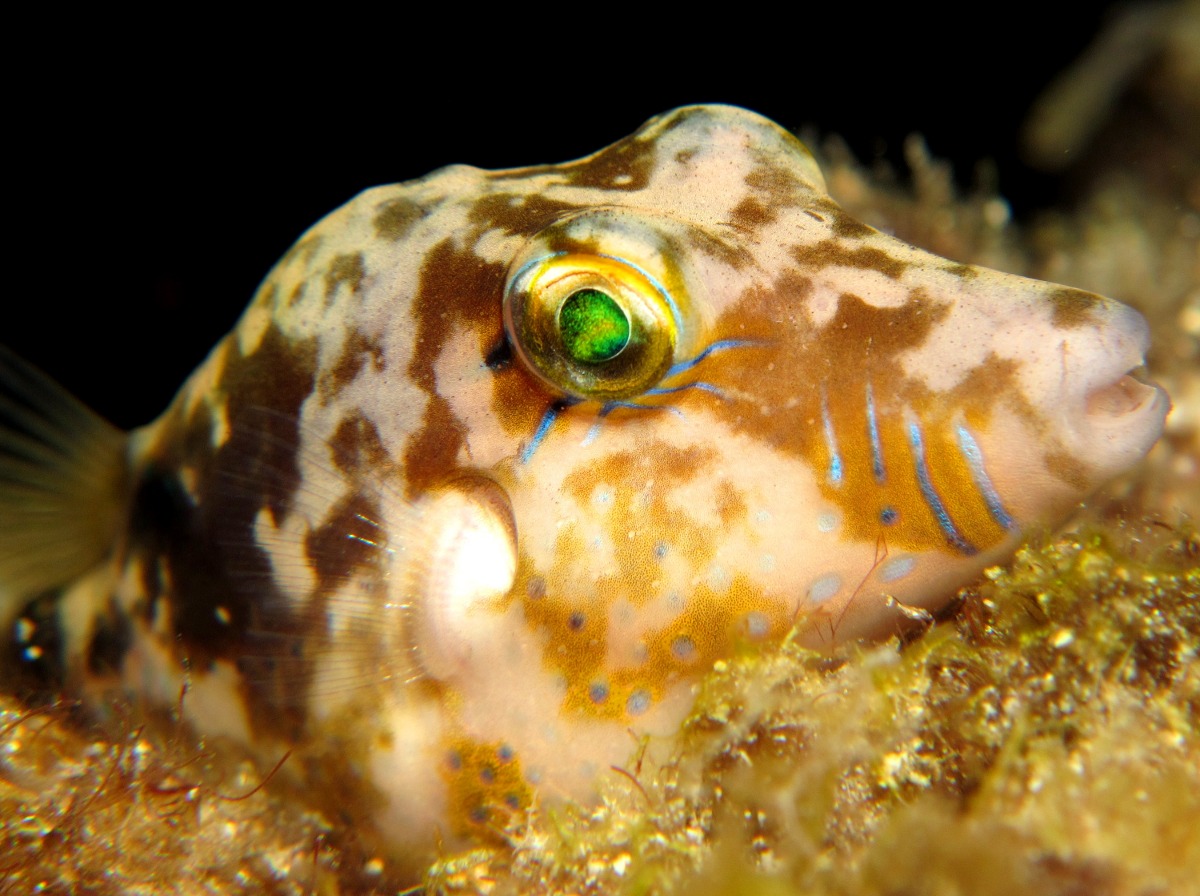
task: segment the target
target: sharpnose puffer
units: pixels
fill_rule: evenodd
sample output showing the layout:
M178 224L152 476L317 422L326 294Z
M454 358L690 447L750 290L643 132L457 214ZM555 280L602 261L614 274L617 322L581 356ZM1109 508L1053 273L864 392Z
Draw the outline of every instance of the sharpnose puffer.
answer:
M623 141L576 162L496 172L455 165L408 183L368 190L309 230L271 272L233 332L218 345L158 421L120 434L6 351L0 357L0 601L16 664L56 670L67 687L97 698L115 688L175 704L200 733L243 740L270 763L292 748L285 772L338 795L344 815L414 869L444 845L484 838L534 801L587 800L646 743L664 755L705 671L737 648L776 641L794 628L812 646L896 631L904 606L930 608L1013 549L1025 528L1052 520L1145 453L1160 434L1168 402L1162 391L1128 377L1147 349L1147 328L1137 312L1099 295L941 259L860 224L830 199L811 153L785 129L738 107L688 107L661 115Z

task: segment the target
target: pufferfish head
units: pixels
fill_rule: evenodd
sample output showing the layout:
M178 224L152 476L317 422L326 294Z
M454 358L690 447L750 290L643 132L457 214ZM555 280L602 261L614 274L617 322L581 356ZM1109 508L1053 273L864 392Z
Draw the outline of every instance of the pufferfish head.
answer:
M424 245L420 270L400 278L412 292L411 365L423 409L395 439L429 547L414 589L416 654L426 673L450 687L463 731L482 739L501 729L533 773L571 790L573 778L551 772L582 723L617 723L588 735L628 750L627 728L670 730L696 676L743 644L780 638L794 627L812 645L892 632L903 622L895 603L931 608L1013 547L1023 530L1053 519L1145 453L1160 433L1168 403L1163 393L1128 376L1146 350L1147 328L1138 313L1098 295L944 260L859 223L830 199L812 155L797 139L765 118L730 107L690 107L659 116L627 139L577 162L495 173L457 166L428 176L400 198L366 195L376 219L394 221L410 247Z
M495 225L480 232L474 247L509 247L504 287L486 299L502 308L506 361L490 370L490 390L461 417L496 416L504 433L472 435L471 455L483 458L512 503L526 600L632 607L711 590L712 602L766 615L770 629L794 619L842 617L844 635L879 632L892 623L876 606L882 590L927 606L1029 525L1055 516L1140 457L1158 436L1167 404L1162 393L1127 376L1146 350L1147 328L1136 311L1094 294L947 261L899 242L852 219L829 198L813 158L799 141L767 120L740 109L698 106L663 115L620 144L568 166L488 175L501 197L523 180L538 181L536 197L510 192L504 205L489 197ZM473 390L448 391L438 382L452 408L470 402ZM551 221L536 220L553 199ZM883 547L889 560L872 568Z

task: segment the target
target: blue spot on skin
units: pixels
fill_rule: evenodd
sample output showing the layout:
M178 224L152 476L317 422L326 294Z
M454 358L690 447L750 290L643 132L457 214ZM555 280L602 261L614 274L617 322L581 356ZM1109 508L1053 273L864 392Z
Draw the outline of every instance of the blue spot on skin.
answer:
M593 683L589 689L589 699L596 704L601 704L608 700L609 690L607 685L603 683Z
M680 635L673 640L671 646L672 653L676 659L682 662L688 662L695 657L696 651L693 640L688 636L684 635Z
M585 623L584 613L576 611L570 615L568 622L569 628L574 631L582 629Z
M626 709L630 715L642 715L649 707L651 702L649 693L644 689L638 689L631 693L627 701Z
M880 521L885 525L891 525L898 519L898 513L893 507L885 507L880 513Z
M497 752L498 758L503 762L511 761L514 757L515 753L512 747L506 744L500 746Z
M667 555L669 548L665 542L660 542L655 544L654 553L657 559L662 559Z

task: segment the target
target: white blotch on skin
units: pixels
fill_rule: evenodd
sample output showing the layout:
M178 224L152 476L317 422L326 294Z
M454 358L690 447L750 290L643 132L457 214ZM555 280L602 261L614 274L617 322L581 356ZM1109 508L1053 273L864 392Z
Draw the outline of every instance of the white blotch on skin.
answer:
M612 504L614 496L612 490L607 488L601 488L596 490L593 496L593 503L598 506L607 506Z
M818 604L825 602L836 594L842 587L841 577L834 572L817 578L809 588L808 597L811 602Z
M831 532L838 528L840 521L840 516L836 511L830 510L822 512L818 517L817 522L818 529L822 532L826 533Z
M776 564L774 555L770 554L764 554L760 561L760 567L762 571L768 573L774 571Z
M731 577L728 571L723 567L714 565L709 571L707 578L709 587L715 590L722 590L728 588L731 582Z
M880 569L879 578L885 582L892 582L903 578L911 573L916 565L916 558L911 555L899 555L886 561Z
M746 618L746 624L749 635L754 638L761 638L766 636L769 630L769 622L766 616L762 613L758 611L751 611Z

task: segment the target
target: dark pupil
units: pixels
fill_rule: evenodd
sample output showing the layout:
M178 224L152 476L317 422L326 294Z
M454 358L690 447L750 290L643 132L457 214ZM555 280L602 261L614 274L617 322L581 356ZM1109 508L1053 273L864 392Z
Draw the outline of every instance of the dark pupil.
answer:
M588 363L607 361L619 354L628 344L630 337L630 322L625 313L615 300L606 293L593 289L582 289L568 297L559 311L559 328L564 348L572 360Z

